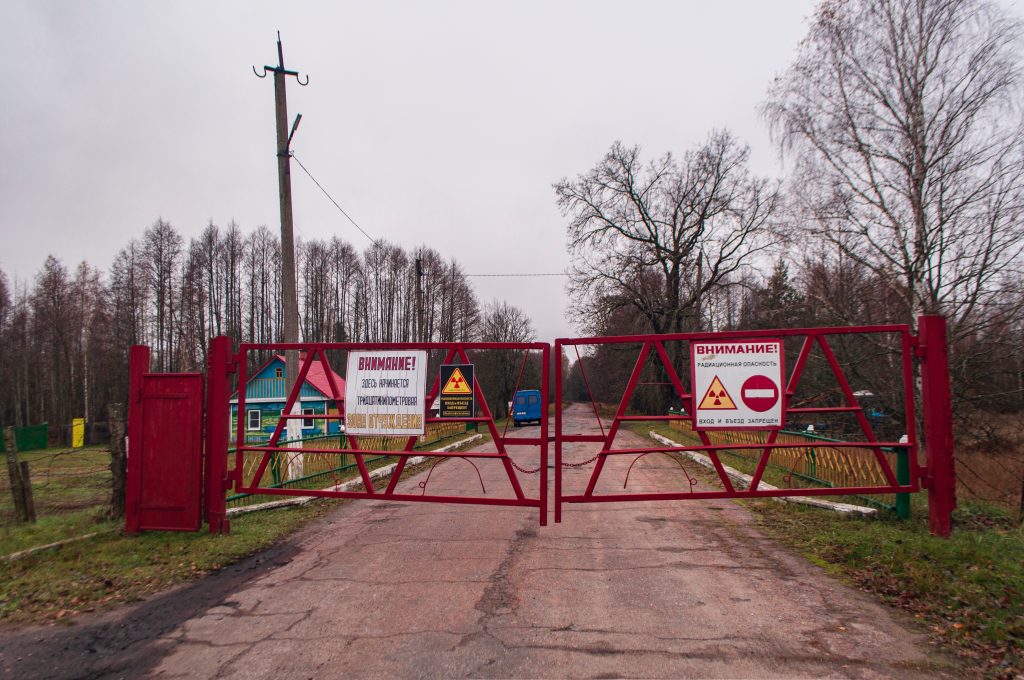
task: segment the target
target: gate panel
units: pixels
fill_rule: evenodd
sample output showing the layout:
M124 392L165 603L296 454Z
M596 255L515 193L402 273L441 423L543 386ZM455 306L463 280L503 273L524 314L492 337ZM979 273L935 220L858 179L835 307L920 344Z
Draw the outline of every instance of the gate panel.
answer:
M328 352L336 356L359 350L433 350L445 365L453 362L472 363L469 351L502 351L522 356L519 381L531 354L541 362L540 388L542 404L547 409L551 345L544 343L377 343L241 344L236 359L239 389L231 404L235 414L233 469L226 474L236 494L376 499L418 502L493 505L537 508L541 525L547 524L547 474L548 418L546 410L540 422L540 437L510 436L498 429L477 376L472 381L478 416L440 418L427 412L440 392L439 373L428 378L422 421L429 426L457 422L485 427L497 452L477 451L446 452L414 450L418 436L385 437L336 433L337 445L313 441L316 437L288 441L285 437L289 420L346 424L344 379L331 367ZM476 462L495 461L501 465L506 496L498 496L485 487L480 495L454 495L428 494L429 475L420 485L421 493L402 491L397 488L408 461L412 457L434 458L437 462L458 457L476 467ZM246 369L248 358L253 352L283 352L300 351L300 368L290 395L250 397L253 402L271 400L280 411L268 438L251 441L247 433L247 399L249 380ZM354 461L363 490L341 490L338 484L325 488L299 488L307 477L293 476L292 471L302 469L303 456ZM327 404L323 413L304 414L294 408L303 401L306 377L315 374ZM399 458L383 489L374 489L368 464L386 455ZM528 470L518 465L509 453L511 447L533 447L539 454ZM538 474L536 494L525 492L519 474ZM227 457L227 443L209 449L208 455ZM399 451L382 445L381 440L403 440L404 445ZM483 484L478 471L468 472L467 479Z
M565 432L560 409L555 416L555 522L560 522L562 503L579 503L757 497L904 494L930 487L933 532L948 536L949 512L955 505L955 490L952 480L952 436L949 423L949 398L944 331L941 317L921 317L918 337L906 325L843 327L559 339L555 341L554 356L561 356L564 347L577 352L582 380L591 398L600 435L588 432ZM778 428L742 429L711 432L694 427L702 394L696 394L690 377L679 370L693 343L746 341L774 337L789 339L796 360L776 395L782 399L783 417L798 421L844 417L849 424L842 439L821 445L784 435ZM717 474L720 489L694 491L695 480L683 469L689 484L689 490L599 493L598 486L610 456L632 456L634 464L651 453L681 454L690 452L705 455ZM899 432L882 438L876 436L865 401L875 396L870 390L853 388L848 368L839 361L836 348L849 344L857 336L870 336L870 352L859 360L872 367L883 364L897 395L894 406L900 413ZM640 347L610 423L603 422L577 347L612 345ZM817 448L826 447L848 467L871 466L874 474L871 481L795 487L792 483L796 467L805 456L814 460ZM615 441L621 426L632 421L650 421L682 425L695 444L672 446L651 444L640 448L616 446ZM640 385L658 385L684 406L679 413L639 415L630 407L632 397ZM927 466L918 465L918 433L914 394L915 359L925 359L923 398L928 451ZM721 456L738 454L754 465L748 488L735 489L724 467ZM774 452L784 451L793 468L784 479L788 488L763 488L762 481ZM600 443L595 456L579 463L563 463L564 443ZM563 468L588 468L590 474L585 486L568 493L563 487ZM794 400L813 354L817 371L818 393ZM556 374L556 404L562 401L564 376L560 366ZM654 363L661 382L644 382L643 375L651 375L647 362ZM826 393L821 393L822 375L832 382ZM676 343L675 361L666 349L667 343Z
M126 505L126 530L133 533L142 530L197 531L201 524L203 375L198 373L180 374L149 374L142 371L148 367L148 348L132 347L131 388L129 423L128 478Z

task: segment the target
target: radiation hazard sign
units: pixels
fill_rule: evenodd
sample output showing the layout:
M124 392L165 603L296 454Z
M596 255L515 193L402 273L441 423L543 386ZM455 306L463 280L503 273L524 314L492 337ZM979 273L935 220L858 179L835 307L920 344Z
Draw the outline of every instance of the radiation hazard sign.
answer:
M720 379L716 375L712 381L711 385L699 405L698 409L719 410L736 410L736 405L726 390Z
M695 400L694 427L698 430L779 429L784 425L783 355L782 342L776 339L766 340L753 340L703 341L691 343L692 394Z
M474 368L472 364L452 364L440 366L440 371L439 418L469 418L475 416Z
M441 394L450 395L467 395L472 394L473 390L462 371L462 367L457 365L453 365L451 374L446 381Z

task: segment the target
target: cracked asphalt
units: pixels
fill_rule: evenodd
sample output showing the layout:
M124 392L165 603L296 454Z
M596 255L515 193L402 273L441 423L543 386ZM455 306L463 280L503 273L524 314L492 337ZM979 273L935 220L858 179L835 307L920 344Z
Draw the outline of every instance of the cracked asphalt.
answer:
M955 674L955 669L893 613L762 535L748 510L728 501L566 505L561 524L540 528L533 508L357 501L344 505L279 545L213 575L124 609L80 619L75 626L23 628L0 633L4 677L80 678L153 676L169 678L702 677L932 677ZM686 477L668 457L651 455L636 462L628 484L631 491L686 488ZM429 493L479 494L477 475L463 459L438 465L429 481ZM631 459L613 457L606 466L597 492L620 491ZM503 467L490 461L478 462L489 495L511 495ZM567 427L579 432L597 431L588 409L576 405L566 411ZM583 489L592 466L566 470L566 490ZM567 445L566 462L587 460L597 444ZM536 448L525 447L513 454L522 467L536 467ZM616 445L643 445L639 437L623 430ZM536 495L537 475L520 477L528 494ZM403 481L404 489L416 491L426 472Z

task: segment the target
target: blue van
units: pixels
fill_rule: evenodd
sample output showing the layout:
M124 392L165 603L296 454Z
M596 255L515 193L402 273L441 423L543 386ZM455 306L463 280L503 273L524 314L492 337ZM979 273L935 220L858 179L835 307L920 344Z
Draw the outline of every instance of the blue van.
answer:
M515 393L513 404L513 416L514 426L518 427L529 422L535 422L540 425L542 414L541 394L539 390L520 390Z

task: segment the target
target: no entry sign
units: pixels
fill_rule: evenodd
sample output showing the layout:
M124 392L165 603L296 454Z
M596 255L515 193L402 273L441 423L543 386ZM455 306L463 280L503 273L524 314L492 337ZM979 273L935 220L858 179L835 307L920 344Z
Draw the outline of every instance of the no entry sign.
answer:
M782 344L779 339L766 340L718 341L700 341L691 344L691 381L695 416L694 425L697 430L776 429L783 427L784 400L783 385L784 378Z

